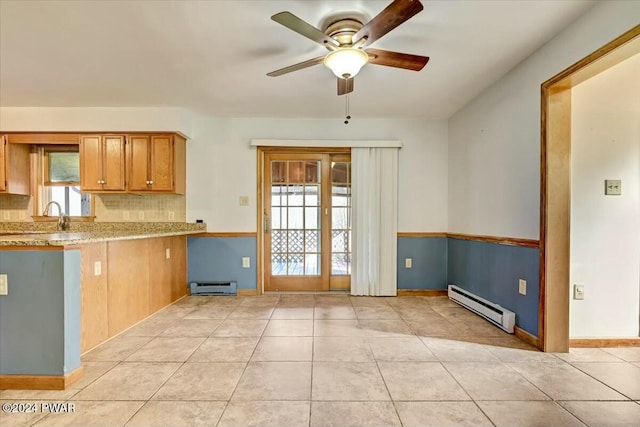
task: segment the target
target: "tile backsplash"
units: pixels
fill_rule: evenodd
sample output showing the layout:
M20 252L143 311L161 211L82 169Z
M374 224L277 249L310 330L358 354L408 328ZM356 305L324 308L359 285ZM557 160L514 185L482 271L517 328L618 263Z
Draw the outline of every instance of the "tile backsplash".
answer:
M109 194L95 194L95 222L186 222L186 199L184 195L155 195ZM0 195L0 221L31 221L32 209L32 198L28 196Z
M9 221L13 222L26 221L31 221L32 209L32 202L33 198L29 196L2 194L4 195L0 195L0 221Z
M174 221L179 222L186 222L186 200L184 195L142 195L120 194L100 194L95 196L95 213L97 222L170 222Z

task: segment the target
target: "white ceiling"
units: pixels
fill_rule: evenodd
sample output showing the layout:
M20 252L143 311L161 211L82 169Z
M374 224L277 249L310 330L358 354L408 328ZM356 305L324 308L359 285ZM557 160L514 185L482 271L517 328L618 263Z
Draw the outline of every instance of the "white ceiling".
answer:
M164 106L183 107L219 116L242 117L339 117L344 115L344 98L336 96L336 82L331 72L321 65L276 78L267 77L265 73L327 53L324 48L270 20L270 15L287 10L319 28L328 15L346 11L357 12L370 20L391 1L191 1L20 1L0 0L0 106L108 107L113 106ZM534 1L423 1L425 10L374 43L371 47L430 56L431 60L420 73L373 65L366 65L355 80L355 90L350 99L353 117L404 117L447 118L484 89L550 39L593 5L593 1L574 0Z

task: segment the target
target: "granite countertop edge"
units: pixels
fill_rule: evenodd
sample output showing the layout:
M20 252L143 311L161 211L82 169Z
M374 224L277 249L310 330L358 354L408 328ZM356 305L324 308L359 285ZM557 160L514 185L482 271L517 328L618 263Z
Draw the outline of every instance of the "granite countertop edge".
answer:
M0 237L0 248L3 246L56 246L60 247L84 244L123 240L129 240L160 237L166 237L197 234L201 234L204 230L201 229L197 230L173 230L151 231L109 231L56 233L30 234L16 234Z

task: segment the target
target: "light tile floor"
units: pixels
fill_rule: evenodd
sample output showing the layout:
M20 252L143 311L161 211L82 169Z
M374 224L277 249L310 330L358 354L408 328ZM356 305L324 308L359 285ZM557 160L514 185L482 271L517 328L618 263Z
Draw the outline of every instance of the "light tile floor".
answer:
M65 391L0 391L1 403L36 402L67 402L75 404L74 413L0 413L0 426L256 426L266 427L383 426L640 426L640 348L573 349L567 354L544 354L441 297L370 298L328 294L316 295L282 294L249 298L235 297L186 297L83 356L84 378Z

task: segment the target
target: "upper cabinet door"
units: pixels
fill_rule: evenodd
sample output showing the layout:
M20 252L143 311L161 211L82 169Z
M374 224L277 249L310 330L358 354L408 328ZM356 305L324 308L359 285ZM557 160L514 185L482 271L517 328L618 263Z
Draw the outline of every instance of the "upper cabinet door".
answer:
M6 168L5 164L6 160L5 152L6 148L6 136L2 135L0 138L0 192L6 191Z
M90 135L80 137L81 190L85 192L99 192L116 191L120 192L125 190L125 165L124 136L118 135Z
M90 136L82 136L80 140L80 169L81 187L83 191L102 191L102 165L103 161L102 144L102 137L99 135L92 135Z
M129 179L128 188L132 191L147 191L151 189L150 184L150 176L149 172L150 154L149 146L151 138L147 135L134 135L128 137L128 175Z
M103 190L114 191L125 191L125 149L124 151L125 140L124 136L118 136L107 135L103 137L103 161L102 165L103 175Z
M9 194L24 195L30 195L31 191L30 182L30 146L26 144L9 143L7 135L2 135L0 138L0 192Z
M174 148L173 137L168 135L151 136L151 147L150 168L149 166L151 187L153 191L158 191L169 192L174 190Z

